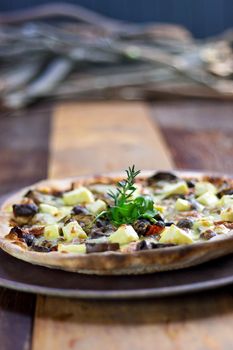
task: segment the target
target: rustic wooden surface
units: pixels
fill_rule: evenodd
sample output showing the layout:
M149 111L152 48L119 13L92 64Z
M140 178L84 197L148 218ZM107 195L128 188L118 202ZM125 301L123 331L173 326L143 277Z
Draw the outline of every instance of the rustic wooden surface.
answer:
M173 164L168 151L156 125L152 126L147 106L140 104L124 104L120 103L104 104L67 104L57 108L54 112L52 123L52 135L50 146L49 177L53 178L76 175L78 168L78 173L85 174L102 171L112 171L127 168L129 164L135 164L137 168L160 168L167 169L172 168ZM38 350L53 347L57 349L68 348L71 343L73 348L84 349L94 349L99 350L104 348L113 349L139 348L138 329L131 324L126 325L122 320L132 314L132 310L126 303L116 312L116 303L106 303L92 302L91 307L85 308L88 304L77 301L67 300L58 307L61 302L56 298L38 297L33 336L33 349ZM108 325L104 326L100 329L99 324L94 324L99 317L99 320L106 319ZM109 323L115 313L118 320L118 327ZM142 321L142 337L146 328L146 333L150 334L150 327L146 327ZM133 303L134 314L139 304ZM59 336L54 337L59 328ZM105 333L109 329L109 336Z
M105 349L110 350L127 349L144 350L157 348L162 350L185 349L195 350L200 349L232 349L233 298L231 293L214 293L210 292L197 296L176 297L165 299L130 301L80 301L67 299L62 302L57 298L39 297L37 305L36 320L34 327L34 349L93 349L100 350Z
M50 119L51 111L49 107L45 108L30 110L16 114L0 113L0 195L11 191L16 190L22 187L37 181L47 176L48 148L50 125Z
M23 186L37 181L47 176L48 144L49 134L50 112L50 108L43 109L24 112L15 115L4 113L0 113L0 194L4 194L10 191L16 190ZM0 287L0 349L16 349L16 344L18 349L30 350L31 344L31 337L35 308L36 295L26 294L7 290Z
M53 178L81 174L89 174L107 171L112 171L127 168L129 164L135 164L137 168L146 169L151 167L156 169L163 168L171 168L173 163L165 143L162 138L159 130L149 117L149 108L141 103L99 103L87 104L83 103L81 104L69 104L58 106L54 111L52 121L52 132L50 144L50 149L49 176Z
M233 169L232 157L233 145L233 103L225 103L197 101L189 102L175 102L159 103L152 108L152 114L153 120L158 122L166 142L173 157L175 164L178 168L202 170L219 171L232 173Z
M180 168L193 168L207 170L222 170L233 172L232 155L233 146L232 129L232 104L194 101L182 102L171 102L165 101L152 106L126 104L119 106L111 103L91 106L81 105L65 105L55 108L52 114L50 106L39 110L34 108L16 116L4 115L0 117L0 192L4 193L46 176L47 171L52 176L73 175L76 167L80 173L91 172L98 163L97 171L124 168L133 161L140 167L168 168L174 165ZM35 297L31 295L0 289L0 348L9 349L25 349L66 349L150 349L156 346L160 349L231 349L233 341L232 331L233 319L233 297L232 288L226 288L219 291L207 292L199 294L166 299L119 302L61 300L57 298L38 297L35 310Z

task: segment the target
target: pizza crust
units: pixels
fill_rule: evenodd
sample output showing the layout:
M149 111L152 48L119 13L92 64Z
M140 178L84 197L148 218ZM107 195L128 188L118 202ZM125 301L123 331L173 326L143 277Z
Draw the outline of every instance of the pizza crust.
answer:
M202 263L229 254L233 252L233 231L232 236L215 240L187 245L176 246L144 251L137 251L128 253L118 252L109 252L86 254L61 253L57 252L41 253L28 250L26 246L15 244L14 242L4 238L9 232L8 220L10 215L6 212L6 208L20 200L25 193L30 189L45 186L67 187L71 181L76 182L94 182L98 177L80 177L61 180L45 180L20 191L5 201L1 209L0 216L0 247L9 254L17 258L28 262L37 265L45 266L51 268L87 274L107 275L140 274L184 268ZM199 178L210 174L206 174L199 172L173 172L181 177L195 177ZM110 176L113 181L119 178L123 174L107 174L98 178L98 180L106 181ZM149 171L142 172L142 176L149 176L155 172Z

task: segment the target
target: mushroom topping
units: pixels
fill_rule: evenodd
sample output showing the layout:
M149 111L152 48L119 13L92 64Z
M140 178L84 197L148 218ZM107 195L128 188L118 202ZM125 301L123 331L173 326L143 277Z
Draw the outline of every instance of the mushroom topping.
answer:
M38 206L32 203L28 203L30 204L14 204L13 207L13 212L15 217L20 216L27 217L34 216L38 211Z
M187 229L191 229L193 225L193 221L189 219L182 219L178 221L177 226L180 228Z
M169 243L164 244L160 243L151 242L149 241L143 240L138 243L137 242L136 249L137 251L146 250L162 248L175 246L175 244Z
M176 180L179 178L174 174L169 172L158 172L156 173L150 177L148 179L148 184L150 185L154 183L154 182L163 181L170 181L168 182Z
M201 233L200 238L202 238L206 240L208 240L216 236L217 234L213 231L209 229L210 230L207 230Z
M99 252L110 251L115 251L119 250L120 246L118 243L86 243L86 252L89 253Z

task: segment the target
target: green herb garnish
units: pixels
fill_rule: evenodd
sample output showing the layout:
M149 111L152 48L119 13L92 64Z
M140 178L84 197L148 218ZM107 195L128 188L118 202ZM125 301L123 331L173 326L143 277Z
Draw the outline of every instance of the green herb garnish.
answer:
M150 219L152 221L156 221L152 218L157 214L157 210L154 209L154 205L153 201L150 197L146 196L139 196L134 199L132 197L133 194L137 189L135 185L134 186L136 176L140 173L140 170L136 171L134 165L127 170L126 169L127 179L124 180L117 183L116 193L112 191L107 194L114 200L114 205L110 207L107 211L101 214L106 214L109 219L114 225L119 226L122 224L130 224L136 221L137 219L142 218Z

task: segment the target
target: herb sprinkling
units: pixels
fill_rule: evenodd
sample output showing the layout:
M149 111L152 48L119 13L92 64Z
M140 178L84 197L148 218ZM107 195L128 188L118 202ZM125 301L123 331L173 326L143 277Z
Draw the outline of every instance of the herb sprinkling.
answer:
M123 224L130 224L136 221L137 219L142 218L150 219L153 223L157 221L153 217L158 213L154 206L153 200L148 196L143 196L141 195L134 198L133 195L137 189L135 185L135 179L140 172L140 170L136 170L134 165L126 170L127 178L117 183L116 191L111 191L107 194L114 200L114 205L110 207L107 211L101 213L100 215L106 214L108 218L114 225L119 226Z

